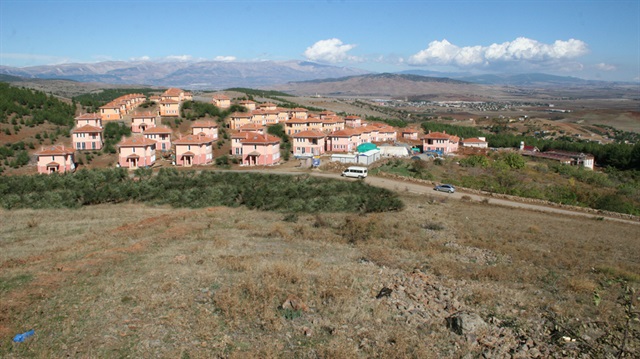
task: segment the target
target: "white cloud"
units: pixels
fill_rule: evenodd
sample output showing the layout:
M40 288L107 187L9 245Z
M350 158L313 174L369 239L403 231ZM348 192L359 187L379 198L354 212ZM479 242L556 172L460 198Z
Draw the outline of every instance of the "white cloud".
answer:
M306 49L303 55L309 60L323 62L336 63L346 61L359 61L359 58L348 54L348 51L352 50L357 45L347 44L343 44L341 40L336 38L321 40Z
M236 60L236 57L234 56L217 56L212 60L216 61L227 62L232 62Z
M566 41L558 40L551 44L542 43L536 40L523 37L520 37L512 41L499 44L494 43L488 46L474 46L460 47L450 43L445 38L441 41L432 41L427 48L413 55L408 59L408 63L414 65L453 65L461 67L482 66L489 66L501 63L516 63L521 62L532 64L558 62L582 56L588 52L588 45L581 40L571 39Z
M129 59L132 61L150 61L151 59L150 57L145 55L146 56L137 57L133 57Z
M172 61L176 61L185 62L190 61L194 58L190 55L170 55L165 57L165 60Z
M609 64L603 63L599 63L595 65L598 70L607 71L614 71L617 69L616 66Z

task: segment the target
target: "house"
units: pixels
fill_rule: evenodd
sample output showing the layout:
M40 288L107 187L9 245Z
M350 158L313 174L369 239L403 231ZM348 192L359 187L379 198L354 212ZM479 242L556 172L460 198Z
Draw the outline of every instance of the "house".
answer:
M461 145L464 147L472 147L476 148L487 149L488 147L488 142L487 142L485 137L479 137L477 138L473 138L465 139L461 141Z
M458 147L459 137L446 134L446 131L440 132L433 132L429 131L429 133L422 137L422 142L423 152L428 152L433 151L439 153L443 155L452 153L458 151Z
M327 133L341 130L345 129L345 120L339 116L323 116L325 117L321 117L322 121L322 131Z
M201 120L193 123L191 127L192 133L194 135L202 135L207 136L211 138L215 141L219 140L218 139L218 124L214 121L205 120Z
M261 134L265 134L265 128L266 127L255 124L249 124L242 126L237 130L240 132L253 132Z
M122 119L121 106L113 101L109 103L100 107L100 113L102 121L116 121Z
M289 118L305 119L308 117L309 113L307 109L303 108L295 108L290 110L289 109L290 114Z
M403 139L416 140L418 140L419 134L419 130L411 128L406 129L402 130L401 135Z
M162 100L161 96L157 95L153 95L149 97L149 99L151 102L158 103Z
M143 133L147 130L157 126L159 121L158 115L151 112L144 112L142 113L136 113L131 116L131 131L134 133Z
M327 147L327 151L332 152L352 152L356 150L358 145L361 144L360 137L360 132L354 129L344 129L342 130L334 131L327 136L328 140Z
M344 118L345 123L345 127L346 126L354 128L361 127L362 125L362 121L360 117L358 116L353 115L349 115Z
M235 112L230 115L228 124L230 129L237 129L245 125L254 123L253 122L253 115L249 112Z
M256 104L254 101L248 100L243 100L239 102L239 106L240 105L244 107L249 111L253 111L256 110Z
M205 165L213 162L213 139L210 137L202 135L188 135L174 141L176 161L175 162L177 166L189 167L195 165Z
M280 138L266 134L248 133L247 138L240 141L242 145L242 164L248 166L253 166L257 165L268 166L276 164L280 161Z
M75 117L75 118L76 127L81 127L85 125L88 125L102 128L102 118L100 114L96 113L86 113Z
M158 126L149 129L144 132L144 137L148 139L152 140L156 142L156 150L159 151L166 152L171 150L172 146L171 138L172 134L172 130L170 128L162 126Z
M103 143L102 132L102 128L90 125L85 125L74 129L71 131L73 146L76 150L98 150L102 149Z
M172 99L164 99L160 101L160 114L161 116L170 117L179 117L180 102Z
M276 110L277 106L275 103L267 102L258 105L258 108L264 110Z
M135 136L128 138L123 138L118 144L118 165L125 168L134 169L141 167L152 166L155 162L156 158L155 154L156 148L156 141L140 136Z
M231 102L229 97L223 94L214 94L212 100L212 104L213 104L217 107L223 109L230 108L231 106Z
M65 147L62 145L53 145L51 146L43 147L40 151L35 154L37 158L37 169L39 174L66 173L75 170L74 153L74 149Z
M308 130L308 123L307 119L296 118L292 118L292 119L285 121L284 124L285 133L289 136L291 136L297 133Z
M304 156L310 156L308 155L318 156L324 154L325 150L326 134L318 131L303 131L292 135L293 141L292 148L293 146L293 153L295 157Z
M557 150L554 149L542 152L536 146L525 146L523 141L521 142L520 149L520 153L525 156L548 159L560 162L559 163L576 166L581 166L593 170L594 168L594 156L590 154Z
M182 90L178 88L170 88L160 95L162 101L163 100L172 100L177 102L181 102L185 100L185 92Z

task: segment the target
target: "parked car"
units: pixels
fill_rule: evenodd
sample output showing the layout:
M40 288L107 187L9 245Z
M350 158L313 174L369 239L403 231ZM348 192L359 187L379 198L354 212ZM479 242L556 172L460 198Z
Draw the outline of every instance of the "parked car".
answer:
M455 192L455 188L453 185L447 184L442 184L434 187L434 190L439 191L451 193L453 193Z

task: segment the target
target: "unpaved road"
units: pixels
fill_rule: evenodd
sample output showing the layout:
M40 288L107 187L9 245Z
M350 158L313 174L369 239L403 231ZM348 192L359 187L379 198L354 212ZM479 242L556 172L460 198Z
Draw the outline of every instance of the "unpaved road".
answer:
M456 193L451 194L443 192L434 191L432 186L398 180L373 176L369 176L363 181L373 186L385 188L393 191L414 193L422 195L430 195L451 198L459 200L464 196L470 197L472 201L484 201L489 200L489 204L556 214L575 216L614 221L624 223L640 225L640 220L632 220L614 217L603 214L597 214L542 205L515 201L487 196L479 195L457 191ZM282 170L276 168L267 170L241 170L238 172L250 172L273 173L295 175L305 174L320 177L349 180L354 181L358 179L345 179L336 173L322 172L292 169Z

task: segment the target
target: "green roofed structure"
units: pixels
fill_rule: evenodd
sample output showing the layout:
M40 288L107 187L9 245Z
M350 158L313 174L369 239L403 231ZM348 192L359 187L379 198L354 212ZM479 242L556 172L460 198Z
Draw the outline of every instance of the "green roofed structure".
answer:
M375 144L371 143L364 143L358 146L357 147L357 152L361 153L366 152L372 150L378 149L378 148Z

